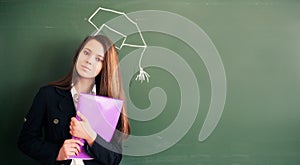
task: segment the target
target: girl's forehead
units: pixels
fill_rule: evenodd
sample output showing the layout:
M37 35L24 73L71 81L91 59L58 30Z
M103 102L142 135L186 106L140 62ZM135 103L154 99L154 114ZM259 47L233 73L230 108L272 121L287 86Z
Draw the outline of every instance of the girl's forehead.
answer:
M104 54L104 49L102 44L98 41L94 39L93 39L91 40L90 40L85 44L84 49L86 49L92 52L97 54L102 55Z

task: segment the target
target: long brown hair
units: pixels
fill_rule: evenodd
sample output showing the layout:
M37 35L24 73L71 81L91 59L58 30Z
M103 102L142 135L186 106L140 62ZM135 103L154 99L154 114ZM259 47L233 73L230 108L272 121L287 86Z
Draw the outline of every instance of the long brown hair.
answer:
M121 99L125 101L125 97L121 79L121 75L120 73L118 55L114 45L106 36L100 35L90 36L86 37L77 50L73 58L70 71L66 76L59 80L50 83L48 84L58 88L66 90L70 90L75 77L78 76L73 72L77 72L75 67L78 56L81 51L88 41L94 39L101 43L103 47L105 52L104 57L102 68L99 74L95 77L96 91L97 95L105 96L113 98ZM126 135L130 135L130 127L129 122L126 111L126 104L123 104L122 111L117 125L117 129ZM124 136L120 137L124 139Z

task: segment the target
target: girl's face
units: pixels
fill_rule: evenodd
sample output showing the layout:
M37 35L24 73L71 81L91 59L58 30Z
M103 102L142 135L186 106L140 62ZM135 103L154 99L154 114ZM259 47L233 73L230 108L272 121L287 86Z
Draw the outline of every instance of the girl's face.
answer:
M80 52L77 59L76 65L76 69L80 77L85 78L92 79L96 77L100 72L101 71L104 57L104 49L101 43L94 39L90 40L90 42L89 40Z

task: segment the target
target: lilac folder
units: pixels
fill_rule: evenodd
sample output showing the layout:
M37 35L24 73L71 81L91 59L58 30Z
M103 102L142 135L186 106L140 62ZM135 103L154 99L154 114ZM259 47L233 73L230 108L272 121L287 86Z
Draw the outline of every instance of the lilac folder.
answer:
M94 95L81 93L79 99L77 107L77 110L87 118L91 126L95 131L95 132L103 138L106 142L110 142L114 133L119 119L120 113L122 109L123 103L123 101L117 99ZM76 156L70 156L69 159L92 159L85 151L81 146L81 152ZM80 140L84 143L84 139L78 139ZM77 119L81 119L77 116L76 117ZM75 138L76 140L76 137L72 137Z

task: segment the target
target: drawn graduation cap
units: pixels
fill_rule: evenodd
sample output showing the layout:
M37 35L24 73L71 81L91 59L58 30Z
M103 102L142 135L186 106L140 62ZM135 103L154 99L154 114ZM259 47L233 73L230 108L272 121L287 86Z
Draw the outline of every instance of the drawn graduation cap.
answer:
M89 17L88 22L96 28L96 31L91 35L96 35L104 31L104 29L107 29L123 38L123 39L120 46L116 46L115 45L116 49L121 50L124 46L136 48L142 48L142 51L140 57L138 67L139 65L139 73L136 78L135 80L137 80L141 81L141 83L146 80L148 83L149 81L150 75L146 72L144 70L141 65L141 60L147 47L147 45L142 34L140 29L137 23L134 21L123 12L117 11L110 9L100 7ZM140 45L128 43L128 36L121 32L117 30L116 31L117 27L114 28L104 23L100 27L96 26L94 22L92 22L92 20L95 16L97 14L102 11L108 12L122 16L126 19L127 23L128 23L134 26L138 32L140 38L142 42ZM121 27L124 28L124 25Z

